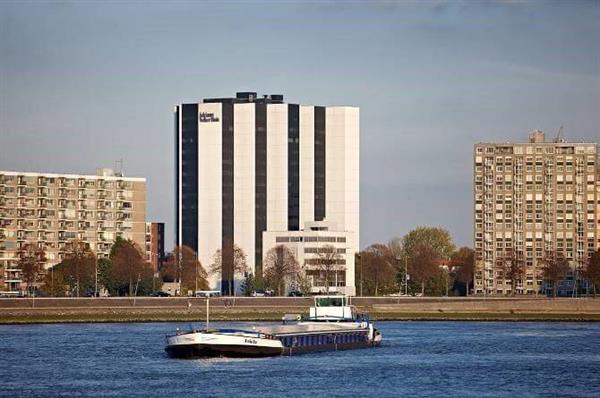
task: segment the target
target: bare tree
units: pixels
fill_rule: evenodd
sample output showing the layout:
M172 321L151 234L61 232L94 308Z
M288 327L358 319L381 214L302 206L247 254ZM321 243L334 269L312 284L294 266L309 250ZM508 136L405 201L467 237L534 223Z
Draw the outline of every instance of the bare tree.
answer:
M515 295L517 283L520 282L522 283L525 272L524 267L525 263L523 259L523 253L512 249L506 249L502 258L501 257L502 265L502 270L504 275L504 280L510 280L511 286L511 295Z
M161 271L163 278L181 283L182 289L191 290L199 289L204 290L208 289L207 272L198 259L194 250L187 246L176 246L168 257Z
M596 294L597 288L600 287L600 249L591 255L587 263L586 268L584 272L584 276L592 285L593 293L595 298Z
M570 269L568 262L562 255L557 255L554 253L549 253L544 261L544 265L542 273L545 280L551 283L553 287L553 297L556 297L557 293L558 283L559 281L564 279L567 273Z
M314 264L324 279L325 283L325 291L327 295L329 292L329 287L333 277L340 271L345 271L345 263L335 247L331 245L326 245L319 248Z
M37 246L36 244L30 243L32 244L27 244L17 252L18 259L18 266L21 271L23 280L26 284L26 291L30 294L38 279L44 272L44 265L47 261L45 251Z
M224 260L224 253L232 253L233 254L231 259L233 271L233 278L235 281L235 276L245 277L249 271L249 267L247 263L247 256L240 247L234 244L228 244L223 247L223 250L219 249L214 253L212 263L209 268L209 274L214 275L222 275L223 269L223 264L228 260ZM228 292L229 294L233 293L235 296L235 289L232 285L232 292Z
M297 277L300 269L297 261L292 251L287 247L283 245L277 245L269 250L266 254L263 266L263 276L267 284L274 288L277 295L280 296L285 293L285 284L291 280L295 280Z

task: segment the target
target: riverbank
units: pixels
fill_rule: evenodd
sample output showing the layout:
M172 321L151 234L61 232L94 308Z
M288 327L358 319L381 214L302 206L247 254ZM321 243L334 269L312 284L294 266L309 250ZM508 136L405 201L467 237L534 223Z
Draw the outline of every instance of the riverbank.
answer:
M519 298L353 298L352 302L359 312L367 312L373 320L416 320L478 321L600 321L600 299L584 298L575 299ZM44 298L40 299L0 299L0 324L57 323L147 322L203 322L206 318L206 299L193 298ZM210 300L210 318L214 321L280 321L285 314L299 314L306 315L313 298L290 298L219 298Z

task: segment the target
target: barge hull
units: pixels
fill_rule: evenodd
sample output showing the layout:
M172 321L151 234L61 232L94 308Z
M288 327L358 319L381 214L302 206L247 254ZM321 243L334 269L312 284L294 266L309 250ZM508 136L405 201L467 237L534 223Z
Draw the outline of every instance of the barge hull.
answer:
M248 346L244 345L219 345L197 344L191 344L187 345L175 345L166 347L165 350L169 357L175 358L192 359L216 357L234 357L238 358L249 357L261 357L278 356L282 354L282 349L275 347Z
M378 346L378 345L366 342L357 342L355 343L329 344L306 346L284 347L283 351L284 355L295 355L299 354L320 352L335 351L348 350L353 349L372 348Z

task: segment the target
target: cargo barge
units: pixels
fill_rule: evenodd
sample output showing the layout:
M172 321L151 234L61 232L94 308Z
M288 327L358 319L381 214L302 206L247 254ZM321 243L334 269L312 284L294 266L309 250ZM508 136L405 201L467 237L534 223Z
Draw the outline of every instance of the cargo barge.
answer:
M178 358L237 357L260 357L298 354L302 353L375 347L380 345L382 336L370 321L366 315L358 314L352 306L348 305L346 296L317 296L307 318L285 316L282 325L256 325L243 329L210 329L207 322L207 327L199 330L179 331L174 335L167 336L165 350L170 357ZM290 318L296 319L289 323Z

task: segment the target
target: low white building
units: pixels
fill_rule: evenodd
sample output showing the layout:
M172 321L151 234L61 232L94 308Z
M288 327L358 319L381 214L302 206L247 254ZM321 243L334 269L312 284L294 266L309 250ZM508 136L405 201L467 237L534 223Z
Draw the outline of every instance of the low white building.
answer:
M325 292L325 275L318 265L318 252L325 246L329 245L335 247L340 257L339 264L335 266L335 273L330 278L330 284L329 291L349 295L355 295L355 254L357 250L357 242L354 232L338 231L336 223L325 221L304 222L304 228L297 231L263 231L263 263L268 251L278 245L284 245L292 250L302 270L310 280L313 293Z

